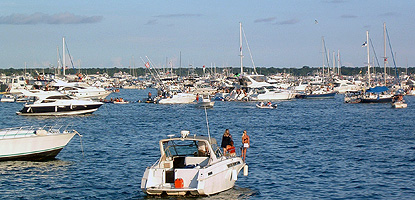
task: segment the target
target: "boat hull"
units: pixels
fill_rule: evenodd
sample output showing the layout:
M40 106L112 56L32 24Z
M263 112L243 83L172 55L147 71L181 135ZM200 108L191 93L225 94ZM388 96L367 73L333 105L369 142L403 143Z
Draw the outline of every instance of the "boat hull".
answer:
M227 162L225 163L217 163L208 167L197 169L174 169L175 177L184 177L184 188L175 188L174 184L167 183L163 182L167 170L162 168L147 168L142 179L141 188L146 194L151 195L163 195L163 194L175 196L180 195L198 195L203 196L216 194L231 189L234 185L238 174L245 164L239 156L234 158L225 160L220 162ZM157 180L157 184L153 183Z
M336 93L337 92L330 92L332 93L316 94L299 94L295 97L297 98L304 99L321 99L334 98Z
M62 150L73 137L76 133L69 133L65 134L51 135L37 136L35 135L27 137L10 138L6 138L0 139L0 161L9 161L13 160L26 161L42 161L54 159L58 153Z
M33 116L50 116L73 115L90 114L96 111L103 104L99 102L100 103L85 105L44 105L46 106L33 104L27 105L25 105L23 109L16 113L16 114L20 115Z
M361 98L360 104L361 103L391 103L393 98L392 97L388 98L390 97L386 98Z

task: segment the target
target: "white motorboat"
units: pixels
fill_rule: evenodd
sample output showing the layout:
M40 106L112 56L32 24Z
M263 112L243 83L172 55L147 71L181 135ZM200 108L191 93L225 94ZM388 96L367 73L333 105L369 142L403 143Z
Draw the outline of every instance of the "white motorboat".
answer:
M197 101L197 106L203 108L211 108L213 107L215 102L213 100L212 102L210 98L203 98L202 96L201 100Z
M32 104L25 104L23 108L15 114L21 115L42 116L51 115L55 116L66 115L70 115L89 114L94 112L104 103L100 102L96 102L89 100L82 100L74 99L67 95L54 91L39 91L36 93L25 91L24 92L26 96L34 96L38 99Z
M90 99L94 100L105 99L108 95L112 93L111 91L108 91L103 88L96 87L92 86L90 86L84 83L80 83L76 82L77 83L69 83L59 80L54 80L53 84L50 84L54 87L58 89L61 93L70 95L76 97L80 99Z
M171 195L184 195L188 194L195 195L212 195L229 189L233 187L240 171L245 165L244 175L247 175L247 166L241 157L234 156L232 157L222 155L221 151L217 144L215 139L196 135L190 136L188 131L181 131L181 137L174 137L174 135L169 135L170 139L163 139L159 141L161 156L155 164L145 170L141 183L141 188L146 194L153 195L160 195L164 194Z
M15 96L7 94L4 94L1 99L0 102L15 102L16 100Z
M277 108L277 104L275 104L269 103L271 102L264 104L266 103L261 102L257 104L256 105L257 108L266 109L275 109Z
M0 161L19 160L40 161L53 159L68 143L72 139L75 134L80 134L74 130L59 130L63 127L57 128L44 126L46 127L27 127L9 128L0 130Z
M392 107L395 108L407 108L407 103L406 105L405 101L399 101L391 103Z
M165 96L159 99L158 102L160 104L182 104L193 103L197 96L191 93L184 93L179 91L175 91L173 92L168 92L171 94L168 94Z
M291 91L284 89L279 89L273 86L266 86L257 90L255 94L251 95L251 100L257 101L272 100L287 100L292 99L294 95Z

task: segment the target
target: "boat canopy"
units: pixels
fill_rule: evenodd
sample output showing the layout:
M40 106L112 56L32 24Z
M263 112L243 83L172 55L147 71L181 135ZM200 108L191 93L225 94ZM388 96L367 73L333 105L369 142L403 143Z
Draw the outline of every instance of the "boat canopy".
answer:
M376 86L378 87L371 88L367 90L366 89L366 93L379 93L390 90L385 86Z

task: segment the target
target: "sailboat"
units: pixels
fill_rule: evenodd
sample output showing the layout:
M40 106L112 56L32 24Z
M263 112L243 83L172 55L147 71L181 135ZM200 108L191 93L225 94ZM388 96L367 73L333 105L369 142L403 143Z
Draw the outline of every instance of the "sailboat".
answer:
M392 101L393 96L389 91L389 89L385 86L376 86L378 87L370 88L365 91L361 98L360 104L361 103L391 103ZM367 53L368 73L368 84L369 88L371 85L371 81L370 76L371 76L370 71L370 52L369 41L370 43L369 37L369 33L370 32L366 31L366 41L363 46L367 46Z

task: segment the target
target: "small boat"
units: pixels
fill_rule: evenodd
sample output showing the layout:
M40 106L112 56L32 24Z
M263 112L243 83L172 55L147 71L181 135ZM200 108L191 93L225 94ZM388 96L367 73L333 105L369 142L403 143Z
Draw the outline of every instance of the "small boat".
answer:
M201 108L212 108L214 106L215 102L213 100L212 102L210 98L206 98L202 97L201 100L197 101L197 104L196 105ZM198 100L197 96L196 99Z
M407 108L407 104L406 104L404 99L403 101L403 94L398 94L394 96L391 104L393 108Z
M75 134L80 134L74 130L65 130L61 131L61 128L49 127L43 126L45 127L25 127L9 128L0 130L0 161L20 160L31 161L42 161L54 159L59 152L65 147Z
M123 101L113 101L114 104L127 104L131 102L127 101L121 100Z
M352 103L350 104L356 103L360 103L362 94L361 91L347 91L345 92L344 103Z
M234 186L238 174L244 167L244 175L247 175L247 166L240 156L225 156L223 155L214 138L193 135L189 136L189 131L181 131L181 137L176 137L173 135L168 135L169 139L163 139L159 141L161 155L157 162L146 169L141 181L141 188L147 195L184 195L188 194L193 195L212 195L230 189Z
M277 108L277 104L271 104L271 102L265 103L261 102L257 104L256 105L257 108L266 109L275 109Z
M16 99L15 96L7 94L4 94L1 99L0 102L15 102Z

